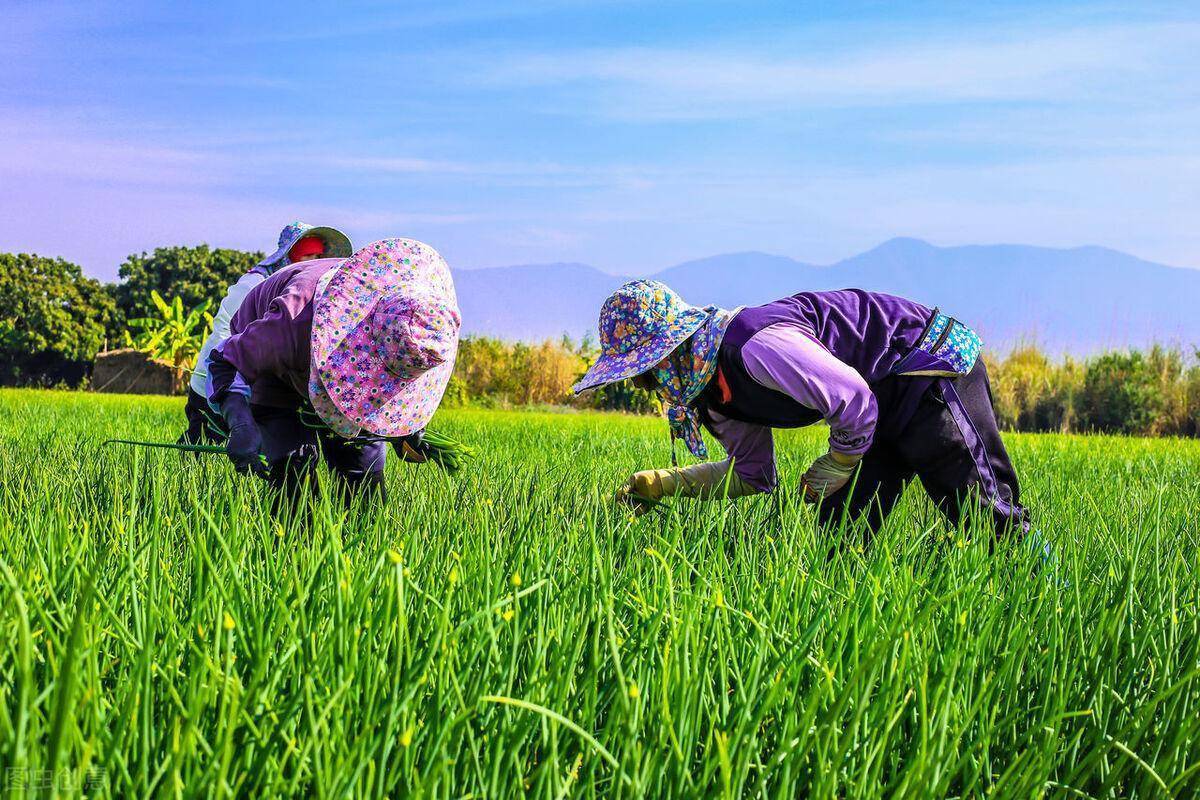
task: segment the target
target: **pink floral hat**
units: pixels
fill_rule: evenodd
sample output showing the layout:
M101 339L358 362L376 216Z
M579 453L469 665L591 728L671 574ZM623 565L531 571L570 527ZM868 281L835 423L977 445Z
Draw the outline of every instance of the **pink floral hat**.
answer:
M436 411L453 371L461 320L449 267L433 247L413 240L397 238L378 241L361 249L330 272L315 300L311 345L310 398L319 416L337 433L350 438L363 432L386 437L404 436L422 430Z

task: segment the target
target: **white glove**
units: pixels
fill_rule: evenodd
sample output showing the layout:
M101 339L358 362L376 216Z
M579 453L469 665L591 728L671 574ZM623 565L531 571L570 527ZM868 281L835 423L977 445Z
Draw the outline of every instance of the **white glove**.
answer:
M848 483L863 456L853 456L830 451L815 460L803 476L802 481L803 496L806 501L814 503L837 492Z

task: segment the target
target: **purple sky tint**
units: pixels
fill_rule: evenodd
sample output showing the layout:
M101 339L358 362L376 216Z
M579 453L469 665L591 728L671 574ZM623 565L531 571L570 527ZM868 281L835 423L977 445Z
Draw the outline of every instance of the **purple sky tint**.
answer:
M72 258L97 277L112 278L124 256L160 245L198 243L269 250L280 227L294 218L342 227L358 242L401 234L431 242L458 267L577 260L614 272L646 271L719 252L763 250L826 263L902 234L944 244L1011 242L1056 246L1099 244L1179 266L1200 265L1200 10L1168 3L931 3L745 4L608 0L451 0L403 5L343 4L336 15L315 4L9 0L0 58L0 251L29 251Z

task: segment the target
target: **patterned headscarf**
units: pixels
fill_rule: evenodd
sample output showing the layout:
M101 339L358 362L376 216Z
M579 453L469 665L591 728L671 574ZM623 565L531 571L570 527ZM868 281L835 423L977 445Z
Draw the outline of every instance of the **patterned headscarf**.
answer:
M704 390L716 371L720 344L734 313L711 306L704 308L708 315L707 319L686 342L668 356L666 366L654 369L653 375L659 385L657 391L664 403L673 441L677 438L683 440L691 454L699 458L707 458L707 449L702 437L698 414L690 405Z
M684 440L690 452L700 458L708 454L701 436L698 415L688 407L700 394L715 372L717 355L726 329L735 312L724 311L714 306L698 307L686 303L677 293L659 281L639 279L626 282L604 301L599 318L600 356L574 388L577 393L651 372L660 384L657 392L664 402L672 434L672 445L677 437ZM658 368L666 359L667 367Z

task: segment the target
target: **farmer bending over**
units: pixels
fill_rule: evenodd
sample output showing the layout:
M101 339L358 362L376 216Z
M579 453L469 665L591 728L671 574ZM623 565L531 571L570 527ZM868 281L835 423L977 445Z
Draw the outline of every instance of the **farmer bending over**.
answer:
M865 516L870 530L876 530L897 502L907 482L916 476L942 512L956 525L969 502L983 505L999 533L1012 526L1027 531L1027 513L1020 504L1017 478L999 435L978 336L955 319L907 299L855 289L802 293L767 304L730 311L690 306L660 281L637 280L625 284L604 302L600 315L601 356L574 389L579 392L632 377L638 387L656 391L665 402L673 439L682 438L693 456L707 457L699 429L702 425L722 443L731 460L634 473L619 495L636 502L635 494L654 500L671 495L734 497L775 490L777 481L771 429L801 427L825 420L831 429L828 452L815 460L802 479L803 497L817 507L822 525Z
M179 438L181 445L208 442L219 444L224 442L227 434L221 419L210 411L205 399L208 357L214 347L229 336L231 320L250 291L278 270L293 264L325 257L349 257L353 252L351 242L345 234L333 228L312 226L299 222L293 222L281 231L277 250L265 258L228 288L213 319L213 328L199 353L191 374L185 411L188 427Z
M343 498L368 488L382 494L387 438L405 461L422 462L428 449L419 437L438 405L453 371L461 319L449 267L432 247L406 238L375 242L346 259L318 259L282 268L250 292L230 323L231 334L209 354L208 402L219 410L229 429L228 456L240 472L258 473L293 502L312 481L318 450L334 474Z

